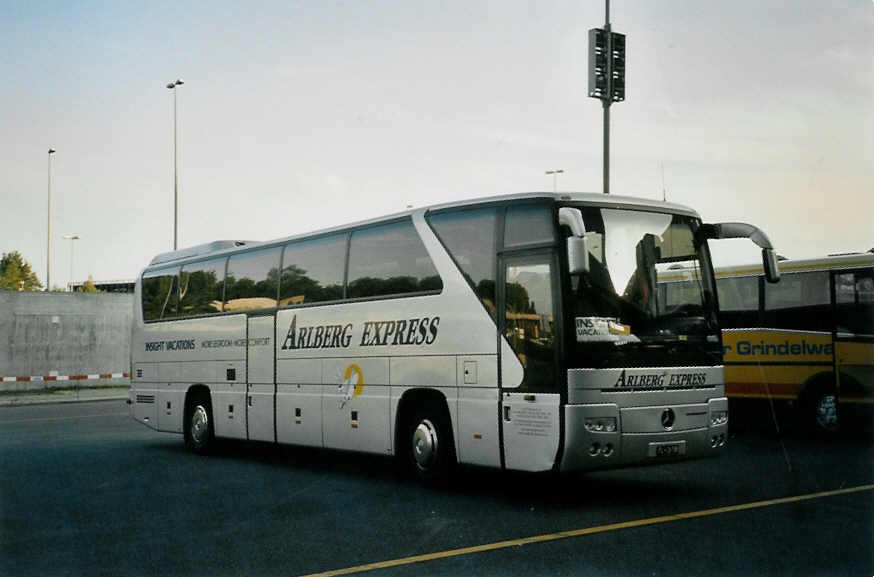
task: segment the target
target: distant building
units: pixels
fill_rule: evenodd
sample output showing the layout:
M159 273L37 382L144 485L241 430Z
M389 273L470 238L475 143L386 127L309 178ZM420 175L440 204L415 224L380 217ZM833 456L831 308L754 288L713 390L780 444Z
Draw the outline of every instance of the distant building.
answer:
M135 280L113 280L103 281L93 280L93 284L99 292L112 293L134 293ZM70 282L67 287L70 292L83 292L83 286L85 281L80 282Z

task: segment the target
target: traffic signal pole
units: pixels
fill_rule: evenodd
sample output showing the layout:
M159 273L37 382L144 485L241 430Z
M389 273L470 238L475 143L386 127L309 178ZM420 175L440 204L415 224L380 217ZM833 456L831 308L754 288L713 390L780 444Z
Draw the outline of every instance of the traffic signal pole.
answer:
M603 194L609 194L609 179L610 157L609 151L610 141L610 130L609 126L610 122L610 101L602 101L603 107Z
M609 13L609 0L605 0L605 23L604 28L589 29L589 96L601 100L603 111L603 194L609 194L610 188L610 108L612 103L625 101L625 34L612 32Z

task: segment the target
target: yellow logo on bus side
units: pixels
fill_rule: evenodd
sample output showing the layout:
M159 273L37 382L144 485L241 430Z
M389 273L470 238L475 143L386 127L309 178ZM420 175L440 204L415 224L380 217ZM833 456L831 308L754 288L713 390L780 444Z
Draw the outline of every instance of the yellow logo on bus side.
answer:
M816 362L832 362L834 348L830 334L797 331L762 329L730 329L723 332L724 357L726 363L748 362L780 362L786 364Z
M352 399L361 395L364 387L364 381L363 372L357 364L353 363L347 366L343 378L343 382L339 384L338 391L342 392L343 396L340 402L339 408L343 408L346 403Z

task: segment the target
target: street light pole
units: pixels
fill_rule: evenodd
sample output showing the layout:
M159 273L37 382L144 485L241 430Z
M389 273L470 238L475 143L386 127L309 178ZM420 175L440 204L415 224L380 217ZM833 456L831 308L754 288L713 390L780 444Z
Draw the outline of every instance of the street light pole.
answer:
M51 288L50 279L50 266L51 244L51 201L52 179L52 156L57 150L50 148L48 150L48 180L47 203L47 251L46 286L45 290L48 292Z
M74 234L72 235L64 235L63 238L71 241L70 246L70 274L69 276L70 292L73 292L73 279L74 265L73 267L74 259L74 242L80 239L80 235Z
M177 137L178 128L177 117L177 107L178 101L176 88L184 83L182 79L178 78L173 82L167 84L165 87L173 91L174 99L174 144L173 148L174 154L174 222L173 245L174 250L178 250L178 209L179 205L178 200L178 160Z
M553 193L557 192L557 174L563 174L564 170L562 169L557 169L551 170L545 172L546 175L553 175Z

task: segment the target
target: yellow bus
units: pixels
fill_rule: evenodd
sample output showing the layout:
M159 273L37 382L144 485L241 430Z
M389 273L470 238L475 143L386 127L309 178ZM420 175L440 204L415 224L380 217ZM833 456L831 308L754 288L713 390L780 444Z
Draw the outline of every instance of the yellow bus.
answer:
M818 432L834 433L856 415L870 418L874 397L874 253L873 249L866 253L844 254L805 260L784 260L780 262L781 282L774 284L764 282L761 266L738 266L719 268L716 272L725 365L726 395L731 399L764 399L787 401L797 410L805 425Z

